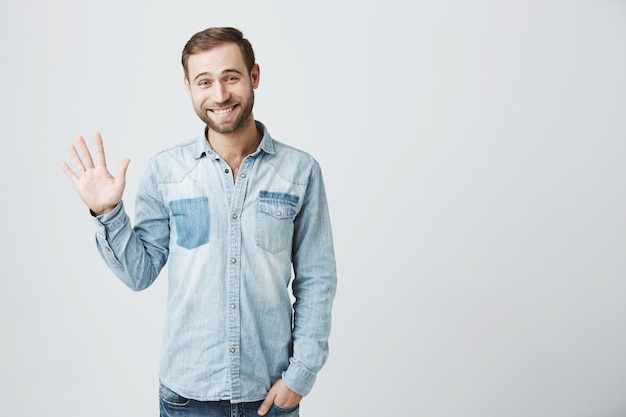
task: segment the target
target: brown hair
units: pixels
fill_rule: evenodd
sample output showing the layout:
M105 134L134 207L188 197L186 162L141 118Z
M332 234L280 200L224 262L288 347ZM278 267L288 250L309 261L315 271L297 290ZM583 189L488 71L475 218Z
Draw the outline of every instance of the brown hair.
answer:
M188 75L188 68L187 64L190 55L201 52L210 50L226 43L234 43L238 45L241 51L249 73L255 64L255 58L253 49L249 41L243 37L242 32L237 29L230 27L211 27L197 33L192 36L186 44L182 53L182 63L186 78Z

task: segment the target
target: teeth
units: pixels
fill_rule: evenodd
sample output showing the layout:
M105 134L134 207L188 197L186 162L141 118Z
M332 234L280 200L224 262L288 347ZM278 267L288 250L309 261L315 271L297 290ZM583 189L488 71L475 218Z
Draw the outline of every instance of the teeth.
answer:
M213 110L215 114L221 115L224 114L228 113L233 110L233 107L229 107L231 108L221 109L219 109Z

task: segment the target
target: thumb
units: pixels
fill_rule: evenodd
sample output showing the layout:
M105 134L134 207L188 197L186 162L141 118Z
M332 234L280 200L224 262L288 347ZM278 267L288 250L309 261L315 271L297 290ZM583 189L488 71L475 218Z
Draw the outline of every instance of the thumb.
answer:
M271 388L266 397L258 409L257 412L260 416L264 416L270 409L274 403L277 394Z
M126 174L130 161L128 158L123 158L120 162L117 169L116 178L121 179L125 179Z

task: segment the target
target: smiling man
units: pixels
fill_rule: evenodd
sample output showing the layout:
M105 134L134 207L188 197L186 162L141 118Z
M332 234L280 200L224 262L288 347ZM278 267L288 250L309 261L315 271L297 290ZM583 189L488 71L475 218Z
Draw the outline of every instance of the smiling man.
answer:
M249 41L235 28L210 28L193 35L184 48L182 58L185 85L196 113L207 126L200 136L160 152L151 159L137 191L135 223L132 227L122 201L128 160L122 160L114 178L107 168L101 136L95 135L95 162L82 136L69 148L76 172L63 162L63 168L95 219L97 249L114 274L133 290L149 288L167 262L169 274L168 298L160 372L160 416L247 416L251 415L298 416L301 398L309 393L327 357L332 305L336 289L336 267L327 201L319 164L308 154L273 139L264 125L253 117L254 91L259 84L260 70Z

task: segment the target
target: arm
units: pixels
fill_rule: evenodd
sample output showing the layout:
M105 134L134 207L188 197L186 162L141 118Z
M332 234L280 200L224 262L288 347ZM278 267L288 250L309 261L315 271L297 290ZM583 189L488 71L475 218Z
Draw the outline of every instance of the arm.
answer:
M150 184L152 177L146 173L138 191L137 204L137 225L133 230L121 199L125 183L125 174L129 163L128 159L122 160L115 179L108 171L101 137L98 133L95 137L96 158L97 164L94 165L91 155L82 137L77 138L78 151L75 146L70 146L70 152L79 176L66 163L62 163L62 168L75 185L79 195L96 218L96 241L99 252L111 270L129 287L134 290L146 289L154 280L167 260L169 233L168 212L163 209L154 187Z
M292 257L294 270L293 292L296 300L294 304L293 355L290 359L290 367L282 374L286 385L292 390L304 396L311 390L317 374L326 361L328 354L328 342L331 326L331 311L337 283L335 259L330 219L322 176L318 166L316 165L300 212L295 223L293 255Z

